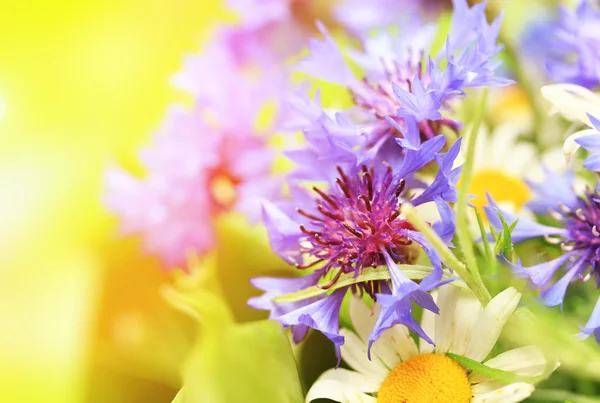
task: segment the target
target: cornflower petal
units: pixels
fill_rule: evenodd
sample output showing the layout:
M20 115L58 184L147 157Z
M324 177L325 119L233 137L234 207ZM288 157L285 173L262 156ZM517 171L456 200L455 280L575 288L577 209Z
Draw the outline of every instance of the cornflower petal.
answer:
M597 342L600 343L600 300L599 298L588 321L584 327L580 327L581 332L578 335L579 338L585 339L594 333Z

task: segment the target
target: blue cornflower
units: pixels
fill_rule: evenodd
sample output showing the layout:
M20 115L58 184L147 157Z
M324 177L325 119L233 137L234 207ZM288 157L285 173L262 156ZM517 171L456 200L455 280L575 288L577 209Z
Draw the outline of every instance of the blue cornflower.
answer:
M589 120L596 132L597 133L587 134L575 139L575 142L585 149L589 151L591 155L589 155L582 165L591 171L600 172L600 120L588 114Z
M542 237L550 244L560 245L562 253L558 258L529 267L523 266L519 258L516 263L507 262L512 268L517 276L529 279L533 286L541 290L540 299L547 306L562 306L568 286L573 281L578 279L584 282L593 279L598 287L600 284L600 193L596 190L587 189L583 194L576 194L572 187L572 173L568 173L564 179L555 174L549 175L543 183L530 186L535 198L528 207L537 214L548 215L560 224L556 227L547 226L520 217L512 235L513 241L517 243L529 239ZM596 307L587 325L582 330L581 336L586 337L594 333L600 343L600 308ZM490 197L490 206L486 208L486 214L491 223L500 230L501 224L497 212L499 208ZM507 222L514 222L518 218L513 214L502 211ZM563 267L565 272L560 279L555 280L555 274Z
M478 4L470 8L465 0L453 0L455 12L445 46L438 55L432 55L430 49L437 27L432 24L424 24L415 17L409 16L398 25L400 33L393 35L384 29L363 40L362 50L351 49L346 54L363 72L363 77L357 77L340 49L323 25L319 24L319 28L324 36L323 40L312 39L309 43L310 54L296 63L296 70L346 87L352 95L354 106L343 113L356 124L367 139L365 147L375 153L381 148L389 152L388 145L401 134L385 120L392 119L397 125L404 126L407 115L414 118L418 124L420 135L425 141L439 135L442 125L458 132L461 124L447 116L450 99L463 94L464 88L506 85L513 81L495 76L495 71L500 63L492 60L502 48L497 42L501 16L489 25L485 15L485 4Z
M533 52L535 56L543 58L545 62L548 74L553 81L560 83L574 83L592 89L600 84L600 10L588 0L581 0L573 13L561 4L558 9L558 20L537 23L527 32L524 43L525 47Z
M254 308L270 310L271 318L293 328L295 342L299 341L310 327L320 331L335 343L337 352L345 340L339 332L339 311L344 297L350 292L356 295L366 295L383 306L369 339L372 344L386 328L402 323L426 340L431 341L411 315L413 302L436 313L438 309L428 292L444 283L442 262L427 240L402 216L402 204L408 202L415 206L431 203L437 206L441 220L433 224L433 228L448 244L454 235L454 214L447 202L456 200L455 185L460 169L452 166L460 148L460 140L445 153L439 153L447 140L441 135L420 144L417 125L413 118L408 118L405 136L414 142L414 147L405 149L401 159L387 161L364 152L365 136L353 134L357 129L343 119L335 119L323 113L304 131L307 147L287 154L299 167L289 178L292 198L284 202L263 204L264 219L273 250L299 270L312 272L306 276L288 279L260 278L252 282L266 294L249 302ZM432 267L431 273L418 283L409 279L397 264L414 264L423 252L428 258ZM333 291L291 303L277 302L275 297L304 289L310 285ZM390 280L374 277L345 286L338 285L340 278L365 274L382 266L388 268ZM424 166L436 162L440 169L430 186L413 176Z

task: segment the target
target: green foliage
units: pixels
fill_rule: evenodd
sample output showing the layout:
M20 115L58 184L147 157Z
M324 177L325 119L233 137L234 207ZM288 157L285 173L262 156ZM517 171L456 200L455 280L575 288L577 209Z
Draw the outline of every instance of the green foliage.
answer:
M472 359L452 353L447 352L446 355L460 364L468 370L478 373L506 384L521 382L525 382L535 384L547 378L553 371L554 364L549 365L546 371L542 375L533 377L520 376L512 372L502 370L486 366L486 365Z
M502 213L498 210L498 214L502 224L502 229L498 234L491 225L490 230L495 241L496 247L495 245L494 254L497 255L501 254L511 261L516 261L516 254L514 250L514 246L512 240L512 233L518 223L518 219L509 225L506 221Z
M390 280L390 274L387 266L381 266L371 270L366 271L357 276L353 273L349 273L341 275L337 282L331 288L324 289L317 286L313 286L296 292L276 297L273 301L280 302L293 302L319 296L361 282L380 280ZM401 265L397 265L404 273L407 277L413 280L420 280L431 274L433 269L427 266L411 265ZM446 279L452 277L447 270L442 278ZM456 286L463 286L463 283L457 283Z
M301 403L304 399L296 365L290 342L279 323L272 321L261 321L237 324L220 291L219 286L215 282L214 265L200 268L203 275L194 287L164 288L163 295L172 305L193 317L199 324L199 336L183 368L183 387L175 399L175 403L228 403L233 402L256 403Z

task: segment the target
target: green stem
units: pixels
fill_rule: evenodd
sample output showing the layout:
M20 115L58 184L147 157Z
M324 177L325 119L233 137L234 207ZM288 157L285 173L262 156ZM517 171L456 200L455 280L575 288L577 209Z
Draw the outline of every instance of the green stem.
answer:
M564 390L552 389L537 389L534 393L529 399L533 401L552 402L561 402L570 401L580 403L600 403L600 399L592 396L588 396L572 393Z
M467 148L465 161L462 167L461 178L461 182L456 209L456 231L460 247L464 255L468 269L474 280L480 287L485 289L478 266L473 245L473 240L469 228L467 216L469 190L473 173L476 141L484 114L488 92L486 88L483 92L478 114L474 120L467 142Z
M402 208L405 213L407 218L416 229L426 237L440 257L448 267L458 274L484 306L491 300L491 296L486 288L481 283L477 283L465 267L451 251L428 224L418 217L413 207L408 204L404 204Z

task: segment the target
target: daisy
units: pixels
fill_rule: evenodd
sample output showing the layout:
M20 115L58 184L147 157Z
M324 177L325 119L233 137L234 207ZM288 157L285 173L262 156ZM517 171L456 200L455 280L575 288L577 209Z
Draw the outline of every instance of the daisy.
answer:
M566 154L572 154L581 146L591 154L587 158L582 165L588 169L595 172L600 172L600 96L589 90L581 86L566 84L557 85L547 86L542 88L542 93L554 106L554 107L568 119L585 124L589 127L579 131L571 135L566 139L563 147Z
M470 202L483 213L482 209L486 204L486 194L490 196L507 211L521 213L531 200L533 195L528 185L531 180L538 181L543 179L543 167L552 167L552 171L559 172L566 170L565 158L560 148L551 148L538 157L535 145L519 140L522 130L519 126L511 123L504 123L490 133L484 128L478 137L474 157L473 174L470 185L469 192L475 198Z
M351 320L356 333L346 329L342 330L347 342L342 348L343 359L351 369L331 369L322 374L309 391L306 399L307 403L320 398L325 398L344 403L364 403L427 402L442 401L451 403L468 402L518 402L527 398L534 390L534 385L526 382L505 384L475 372L470 373L456 361L444 354L449 352L466 357L492 368L511 372L519 376L541 376L546 370L546 361L540 350L534 346L527 346L504 352L490 359L486 359L494 346L504 326L515 310L520 300L520 294L513 288L506 289L495 297L485 308L472 296L451 285L441 287L435 298L441 310L438 316L424 310L422 325L433 336L435 346L420 340L418 346L405 326L398 325L387 330L373 347L371 361L366 358L367 335L375 316L362 300L353 297L350 303Z

